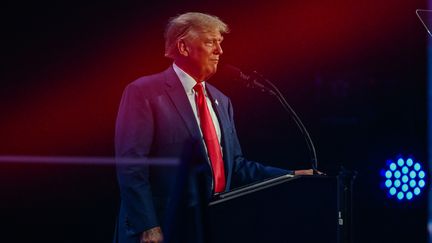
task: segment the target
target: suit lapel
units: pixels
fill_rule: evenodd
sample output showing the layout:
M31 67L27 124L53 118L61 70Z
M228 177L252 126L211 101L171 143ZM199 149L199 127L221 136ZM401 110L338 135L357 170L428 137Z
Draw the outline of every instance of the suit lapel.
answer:
M168 86L166 90L168 95L172 101L178 112L182 118L190 134L194 138L199 138L201 137L196 119L187 96L183 87L180 81L174 71L172 67L171 67L164 72L166 85Z

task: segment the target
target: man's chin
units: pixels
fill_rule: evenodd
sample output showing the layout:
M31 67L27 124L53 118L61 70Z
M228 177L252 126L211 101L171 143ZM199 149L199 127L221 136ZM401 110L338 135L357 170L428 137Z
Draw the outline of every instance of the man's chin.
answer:
M218 68L217 64L213 64L215 65L211 65L207 70L207 72L210 76L211 75L215 74Z
M214 75L217 71L217 65L214 65L213 67L207 70L207 74L206 76L207 76L206 80L207 80Z

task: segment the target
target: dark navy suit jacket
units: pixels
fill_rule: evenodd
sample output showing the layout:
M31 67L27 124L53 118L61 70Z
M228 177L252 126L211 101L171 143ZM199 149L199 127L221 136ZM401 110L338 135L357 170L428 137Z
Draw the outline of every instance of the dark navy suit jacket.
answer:
M171 66L166 70L158 74L142 77L128 85L123 94L117 118L115 143L117 163L117 171L121 200L120 212L117 224L117 237L119 242L138 242L138 237L140 233L153 227L162 225L163 215L171 201L170 188L172 176L164 170L148 164L128 164L122 162L122 158L140 158L144 161L149 158L188 158L187 163L193 163L202 167L207 195L212 195L211 171L199 128L191 106L181 82ZM233 108L229 98L207 82L206 89L218 118L222 133L221 140L226 178L226 190L237 184L244 184L274 176L290 173L289 171L263 165L259 163L246 160L243 156L237 136L233 118Z

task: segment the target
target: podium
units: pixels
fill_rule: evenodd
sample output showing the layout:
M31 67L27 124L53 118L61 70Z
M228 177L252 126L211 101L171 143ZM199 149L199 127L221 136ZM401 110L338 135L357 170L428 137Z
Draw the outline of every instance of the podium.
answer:
M207 233L205 242L216 243L245 242L252 243L257 242L276 242L281 243L288 242L292 243L299 242L318 242L322 243L351 242L351 197L352 177L343 173L338 176L293 176L287 175L240 188L220 195L217 199L210 202L206 215Z

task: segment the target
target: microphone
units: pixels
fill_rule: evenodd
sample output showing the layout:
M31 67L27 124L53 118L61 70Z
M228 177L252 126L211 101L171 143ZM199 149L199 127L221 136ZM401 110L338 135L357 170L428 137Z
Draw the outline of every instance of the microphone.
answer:
M238 68L234 66L229 64L225 64L222 68L222 71L226 76L242 82L249 88L255 88L255 87L259 88L264 92L268 92L273 95L275 94L272 90L260 82L258 82L264 78L261 77L256 73L250 75L243 72Z
M267 79L263 77L256 72L251 75L243 73L240 69L234 66L229 64L225 64L222 68L222 72L229 77L243 82L247 87L252 88L258 87L262 91L270 94L277 98L282 105L285 110L289 113L291 117L294 121L304 137L309 151L311 162L312 167L314 174L318 174L318 162L315 147L309 134L309 133L299 117L286 100L284 96L274 84ZM265 82L268 86L262 84L260 81Z

